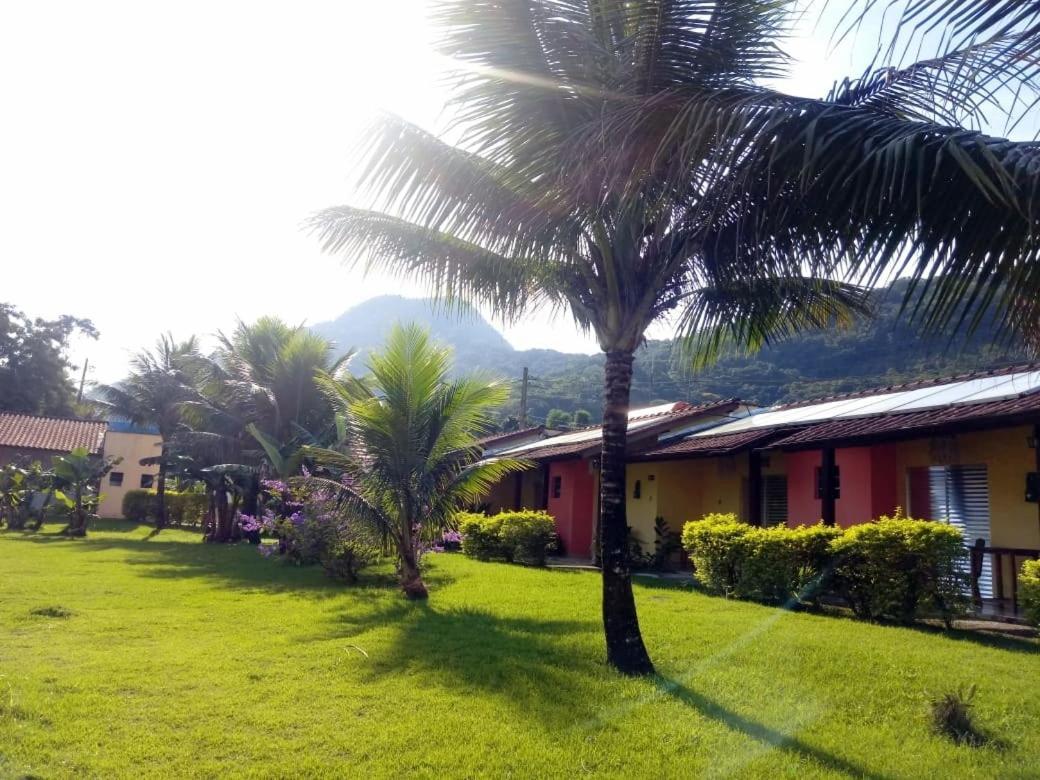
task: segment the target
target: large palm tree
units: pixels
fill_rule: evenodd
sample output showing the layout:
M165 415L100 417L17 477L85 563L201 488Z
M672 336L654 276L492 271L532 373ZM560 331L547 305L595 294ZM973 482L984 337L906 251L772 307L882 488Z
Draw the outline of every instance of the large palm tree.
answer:
M349 351L337 359L333 358L334 346L329 340L308 330L303 325L291 326L276 317L265 316L250 324L240 322L230 335L219 334L220 346L215 357L223 370L225 381L236 383L240 391L251 389L255 415L254 422L262 432L282 442L287 442L304 431L316 434L332 424L332 408L313 380L318 372L336 373L353 355Z
M307 448L307 454L325 466L341 472L340 481L313 478L341 494L353 515L389 539L397 554L401 586L408 599L426 599L428 594L419 569L421 545L447 526L456 512L481 500L495 483L526 464L505 459L482 461L478 439L492 429L494 412L508 399L508 387L477 375L450 379L451 351L433 344L427 332L414 325L393 329L382 352L369 356L370 381L362 382L325 375L320 382L341 415L342 438L337 449Z
M788 60L779 47L798 3L781 0L458 0L437 5L443 53L459 66L453 94L456 121L452 144L398 118L388 117L374 129L363 178L376 210L344 206L321 211L314 223L327 251L424 280L443 297L481 302L509 321L539 304L569 311L581 327L593 331L606 355L599 529L603 563L603 615L609 663L627 674L653 670L639 630L627 558L624 491L626 427L633 356L650 324L667 317L709 358L728 341L750 347L841 318L860 306L859 291L840 279L867 280L902 268L925 280L946 272L921 300L924 317L952 317L965 290L975 290L984 302L1011 301L1035 323L1038 308L1025 293L1040 288L1036 256L1035 149L972 133L950 122L958 106L990 106L992 81L1034 72L1035 64L1014 62L1014 46L955 52L914 68L890 70L845 83L825 100L787 96L764 85L785 73Z
M157 511L156 528L161 529L166 523L165 491L172 446L175 436L183 427L182 411L184 404L195 396L193 388L201 358L195 336L179 343L169 334L163 334L153 350L142 350L132 358L130 377L115 385L98 385L96 389L99 402L113 415L139 425L155 425L161 437L161 450L157 457L143 459L142 464L153 463L158 465L156 484Z

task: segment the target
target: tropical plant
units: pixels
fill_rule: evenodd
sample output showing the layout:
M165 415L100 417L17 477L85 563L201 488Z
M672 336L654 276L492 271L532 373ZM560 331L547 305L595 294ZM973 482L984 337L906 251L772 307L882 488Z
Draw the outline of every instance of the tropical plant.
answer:
M457 147L396 117L385 118L373 133L363 178L377 210L340 206L316 214L314 224L326 251L425 279L443 298L481 302L509 321L540 304L569 309L579 325L594 332L606 357L599 531L603 556L603 609L608 661L627 674L653 671L639 630L626 551L624 455L633 354L651 323L670 316L706 361L728 343L752 347L843 319L861 304L860 291L835 279L875 280L885 273L907 271L918 281L938 278L918 309L934 325L962 315L965 293L984 305L1001 302L1018 322L1038 322L1040 263L1029 263L1037 251L1036 171L1040 148L990 138L951 124L952 106L992 107L993 79L1030 76L1038 64L1003 46L960 53L874 78L847 82L826 99L791 97L765 85L786 71L788 60L778 44L795 19L795 0L638 0L606 3L554 0L508 3L462 0L439 5L436 20L443 31L441 49L460 69L454 95Z
M70 510L70 520L64 533L71 536L86 536L89 520L96 515L97 507L101 497L98 490L101 479L116 465L121 462L121 458L104 458L90 454L86 448L80 447L72 450L67 454L54 457L52 464L56 498Z
M436 539L460 509L478 502L501 478L524 467L524 463L502 459L482 460L477 440L491 429L494 410L506 400L508 387L476 374L450 379L451 351L433 344L427 332L413 325L394 327L382 352L369 356L370 383L342 382L327 374L318 380L342 417L344 435L336 449L308 448L307 454L323 466L337 470L341 479L311 477L317 484L336 490L354 518L367 523L388 539L397 555L401 588L409 599L426 599L428 594L419 569L424 545Z
M250 389L254 406L253 424L263 433L277 441L288 442L303 432L308 436L320 434L332 425L332 412L329 403L313 380L318 372L336 374L354 355L349 351L340 358L333 360L334 345L323 337L313 333L301 325L292 327L276 317L265 316L250 324L240 322L230 335L219 333L220 345L215 359L224 370L224 381L236 383L240 389Z
M194 386L201 359L195 336L178 343L171 334L163 334L153 350L143 350L132 358L130 376L118 384L97 386L95 394L110 414L138 425L155 425L161 438L159 455L140 460L142 465L159 465L156 480L156 529L166 526L167 516L165 498L166 482L172 456L171 446L177 432L183 429L183 405L196 396Z

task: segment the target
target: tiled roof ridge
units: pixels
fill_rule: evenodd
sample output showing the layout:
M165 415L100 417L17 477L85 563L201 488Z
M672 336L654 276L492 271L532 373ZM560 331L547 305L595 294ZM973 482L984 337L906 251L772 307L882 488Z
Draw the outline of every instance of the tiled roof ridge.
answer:
M980 378L1006 375L1040 370L1040 361L1030 361L999 367L994 367L935 378L920 379L902 383L837 394L809 398L778 405L769 409L773 412L799 408L812 405L859 398L866 398L887 393L900 392L955 383Z
M23 417L42 420L49 420L59 422L73 422L102 424L108 426L109 420L85 417L71 416L44 415L3 410L0 410L0 417Z
M673 406L677 408L638 418L638 421L659 419L664 417L700 413L718 407L732 404L741 405L749 403L734 397L698 404L694 404L684 401L673 402ZM571 434L594 430L602 427L602 421L586 426L566 429L562 433ZM629 409L629 412L638 411L642 408L652 408L652 406Z

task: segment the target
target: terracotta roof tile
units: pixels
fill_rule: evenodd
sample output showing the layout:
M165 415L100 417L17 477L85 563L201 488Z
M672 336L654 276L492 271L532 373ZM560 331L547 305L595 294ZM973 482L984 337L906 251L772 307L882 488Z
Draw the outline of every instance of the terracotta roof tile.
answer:
M93 455L101 452L108 424L104 421L47 417L0 412L0 447L20 449L42 450L66 453L79 446L85 448Z
M775 429L753 429L728 434L695 436L640 453L637 459L644 460L690 457L705 457L729 455L763 443L776 435Z

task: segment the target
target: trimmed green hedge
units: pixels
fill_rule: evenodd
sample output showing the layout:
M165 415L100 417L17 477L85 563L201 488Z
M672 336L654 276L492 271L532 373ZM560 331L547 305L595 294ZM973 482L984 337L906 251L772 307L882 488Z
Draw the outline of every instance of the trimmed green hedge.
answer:
M1035 625L1040 626L1040 561L1031 560L1023 563L1019 583L1019 595L1027 618Z
M694 564L696 578L710 591L730 596L773 603L814 599L822 594L842 597L858 617L870 619L887 618L908 622L925 613L939 613L947 622L967 609L966 551L960 531L948 524L888 516L847 530L823 526L757 528L741 522L733 515L711 515L685 525L682 542Z
M168 521L171 525L200 526L208 508L208 497L203 493L166 491L165 495ZM135 489L127 491L123 498L122 513L125 518L138 522L154 521L158 515L156 494L153 490Z
M796 528L779 527L759 528L740 522L733 514L712 514L699 521L687 523L683 531L683 544L694 564L698 580L709 590L726 595L774 603L783 603L793 599L811 598L817 594L829 561L829 545L842 533L840 529L819 525Z
M483 560L498 560L540 566L545 565L547 553L555 541L555 523L552 516L542 511L520 510L503 512L491 516L467 513L458 516L459 530L463 536L462 549L465 555Z
M897 516L881 518L875 522L851 527L831 545L833 560L832 588L849 606L858 617L869 619L886 618L909 622L924 612L938 613L947 622L966 611L969 603L967 592L969 586L966 563L968 555L961 532L947 523L915 520Z

